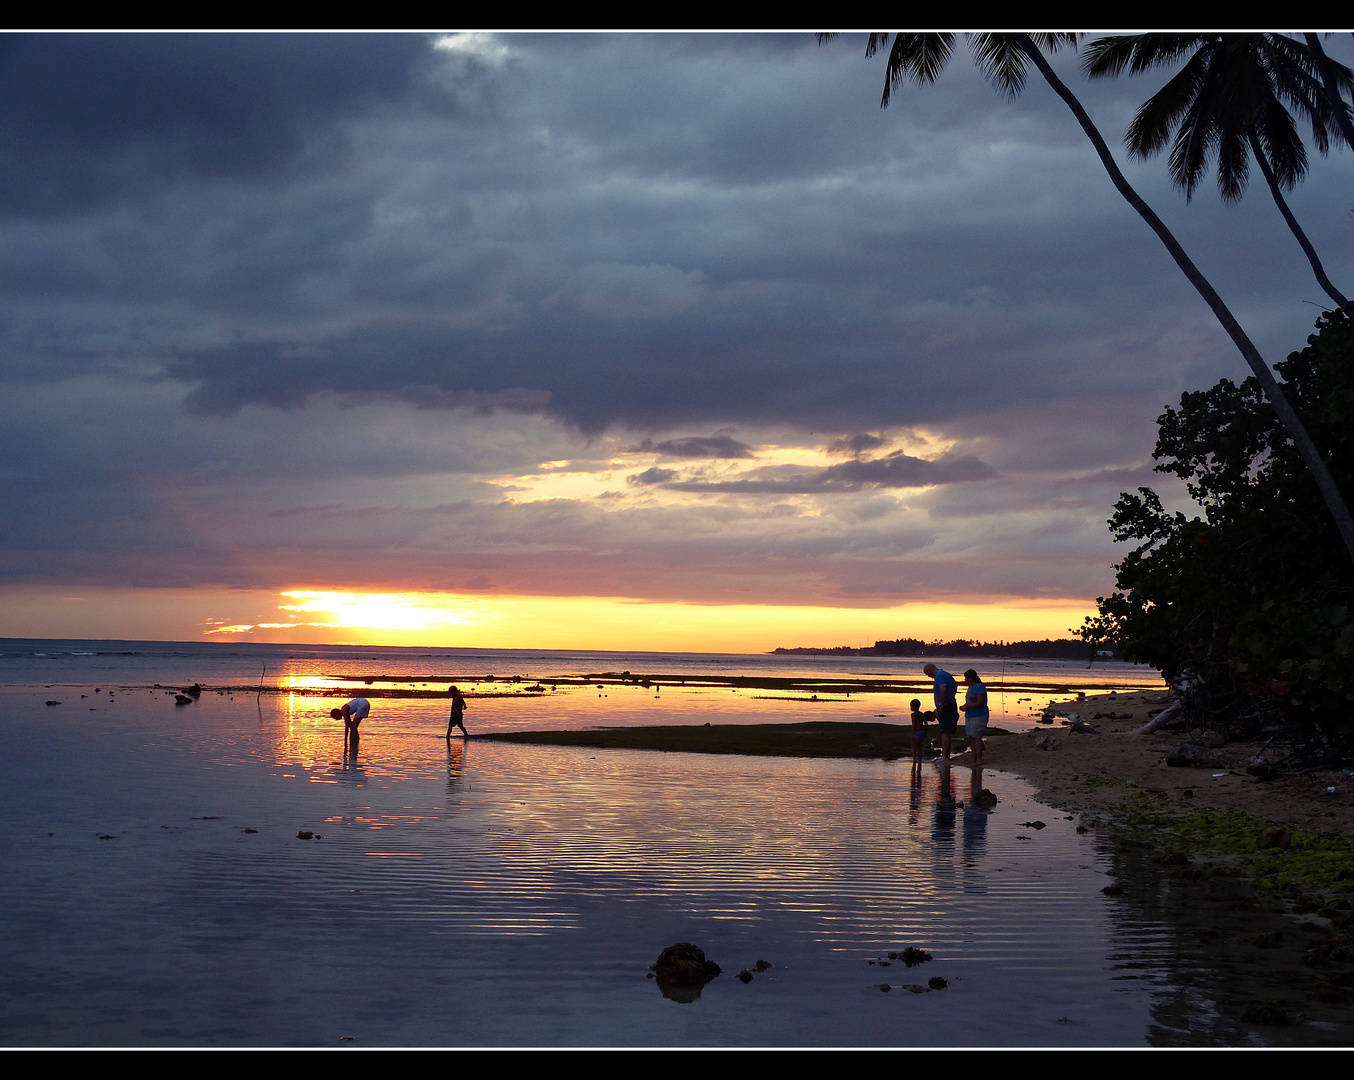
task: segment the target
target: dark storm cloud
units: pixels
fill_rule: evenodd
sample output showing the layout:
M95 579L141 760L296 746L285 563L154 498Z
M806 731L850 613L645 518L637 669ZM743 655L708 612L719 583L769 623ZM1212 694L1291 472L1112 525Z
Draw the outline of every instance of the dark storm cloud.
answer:
M942 421L999 407L1135 392L1153 359L1144 340L1171 335L1193 305L1150 236L1116 198L1060 104L1034 86L1014 105L1000 101L961 57L932 90L910 89L882 114L875 106L882 73L848 38L820 50L810 37L504 37L494 46L510 56L436 53L421 35L145 36L15 37L0 60L19 102L9 120L14 182L54 212L177 184L153 206L44 233L5 236L0 281L11 297L81 309L14 311L4 365L32 376L96 364L152 365L189 384L192 410L226 417L248 403L297 408L328 392L356 401L385 397L426 408L540 411L595 435L616 424L654 431L698 424L789 424L828 432ZM88 178L89 193L65 193L51 173ZM492 124L457 103L492 100ZM1211 359L1227 352L1220 332L1206 346ZM1210 229L1217 206L1192 215ZM1260 265L1238 249L1230 266ZM107 303L128 305L109 326Z
M1014 104L995 95L961 52L934 88L905 87L881 112L882 58L866 62L860 36L821 48L809 35L558 35L458 38L449 49L422 35L18 35L0 40L0 394L0 498L12 513L3 571L28 580L213 581L281 583L310 566L339 582L351 565L368 579L642 596L736 598L755 569L757 596L925 596L929 588L1103 592L1114 555L1103 526L1117 491L1146 470L1155 417L1183 391L1246 374L1221 332L1148 231L1117 196L1065 106L1036 80ZM1275 360L1305 339L1319 294L1262 190L1233 207L1200 193L1187 209L1159 162L1129 163L1128 172ZM1343 152L1315 165L1292 204L1323 240L1333 279L1354 280L1346 217L1351 155ZM1083 83L1068 54L1055 59L1116 147L1148 80ZM731 468L771 444L843 454L827 467ZM949 457L875 456L904 428L963 448ZM573 458L568 499L533 502L555 462ZM649 515L653 487L716 495ZM636 451L595 494L578 477Z
M170 182L272 174L292 164L306 151L308 138L347 115L411 96L416 68L428 53L426 40L414 35L264 35L10 34L0 40L0 151L8 165L0 176L0 212L47 216L90 208L111 199Z

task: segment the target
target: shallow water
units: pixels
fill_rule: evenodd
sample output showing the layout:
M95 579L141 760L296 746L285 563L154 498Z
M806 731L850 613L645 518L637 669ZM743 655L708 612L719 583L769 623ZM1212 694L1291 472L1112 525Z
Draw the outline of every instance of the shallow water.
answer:
M9 969L0 989L0 1043L7 1045L348 1045L848 1046L1245 1044L1259 1039L1221 1018L1191 953L1173 927L1102 895L1112 858L1016 778L989 771L982 782L1001 799L993 813L938 807L943 776L930 764L914 774L909 762L789 760L444 742L441 715L375 718L354 756L311 699L208 696L180 709L164 693L118 691L44 707L45 688L0 691L6 753L0 760L0 900ZM694 940L725 970L692 1004L666 1000L646 970L666 944ZM877 962L911 944L935 956L914 970ZM733 976L762 958L774 965L745 986ZM915 995L901 987L944 977L949 988ZM954 795L967 799L970 772L954 768Z
M922 658L508 650L431 649L231 643L0 639L0 685L40 685L48 688L182 686L198 682L210 687L266 685L271 693L286 693L288 715L303 720L323 718L334 704L365 689L440 690L453 681L471 694L468 724L485 731L612 725L691 723L768 723L804 720L845 720L907 723L911 696L929 700L931 683L921 672L922 663L932 660L956 673L976 664L989 690L993 725L1011 729L1029 728L1049 701L1067 701L1082 693L1163 687L1159 673L1140 664L1056 660L1010 660L988 664L968 658ZM775 678L907 680L908 690L809 693L707 686L668 686L658 689L606 680L602 686L553 685L552 680L592 673L644 672L693 677L734 675ZM439 713L445 725L446 704L427 700L384 698L377 700L372 724L420 724ZM524 689L536 679L549 688L537 695ZM330 692L330 700L303 694L318 688ZM504 695L477 699L477 693Z

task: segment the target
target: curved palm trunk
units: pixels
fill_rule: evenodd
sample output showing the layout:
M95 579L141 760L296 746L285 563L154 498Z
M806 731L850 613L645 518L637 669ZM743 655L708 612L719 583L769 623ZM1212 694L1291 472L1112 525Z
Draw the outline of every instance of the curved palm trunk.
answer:
M1350 302L1330 281L1318 256L1284 199L1274 174L1263 152L1257 137L1253 131L1248 135L1251 149L1279 210L1306 256L1321 287L1341 308L1349 308Z
M1209 306L1250 367L1288 435L1312 475L1354 563L1354 521L1342 495L1323 459L1292 407L1284 396L1267 364L1221 298L1201 273L1170 231L1124 177L1102 136L1079 101L1059 78L1035 44L1026 34L1019 39L1021 49L1072 112L1090 140L1116 188L1156 234L1182 271Z
M1309 51L1315 59L1322 76L1322 84L1327 98L1336 116L1337 123L1347 143L1354 149L1354 124L1338 90L1333 67L1321 44L1317 33L1308 32L1304 34Z

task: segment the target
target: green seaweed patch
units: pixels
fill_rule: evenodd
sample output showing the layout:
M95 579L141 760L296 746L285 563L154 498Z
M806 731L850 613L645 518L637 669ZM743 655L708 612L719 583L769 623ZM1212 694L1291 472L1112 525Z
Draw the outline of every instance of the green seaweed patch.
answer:
M652 726L574 730L478 733L476 739L545 745L767 756L892 759L911 755L911 727L902 725L854 722L814 721L788 724Z
M1275 831L1273 822L1234 811L1188 812L1173 807L1161 792L1139 792L1126 801L1108 825L1117 838L1134 846L1187 854L1194 864L1207 863L1208 873L1243 878L1261 893L1284 900L1289 908L1301 912L1317 912L1338 920L1349 907L1349 899L1354 893L1354 846L1346 836L1287 827L1283 831L1282 846L1260 847L1261 838Z

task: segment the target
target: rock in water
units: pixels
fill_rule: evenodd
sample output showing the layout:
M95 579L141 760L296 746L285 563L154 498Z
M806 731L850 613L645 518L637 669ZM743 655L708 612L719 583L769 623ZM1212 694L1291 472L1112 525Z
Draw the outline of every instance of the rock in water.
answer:
M681 1002L690 1002L699 998L702 987L717 976L721 970L719 965L706 959L703 949L693 943L680 942L666 948L660 953L655 968L658 984L665 997Z

